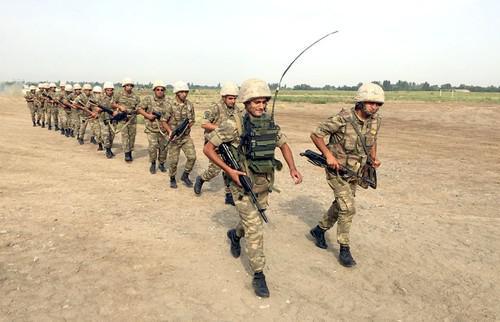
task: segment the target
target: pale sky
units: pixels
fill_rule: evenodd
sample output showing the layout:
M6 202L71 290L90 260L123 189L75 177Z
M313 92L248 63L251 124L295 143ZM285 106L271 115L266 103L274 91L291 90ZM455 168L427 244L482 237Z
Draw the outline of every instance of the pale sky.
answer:
M328 37L303 55L285 76L284 83L290 86L303 83L314 85L350 85L373 80L401 80L442 84L500 85L500 1L382 1L321 1L317 0L299 1L195 1L191 0L177 1L105 1L83 0L12 1L0 0L0 81L23 80L119 81L127 76L140 83L161 79L170 84L177 80L210 85L231 81L239 83L252 76L274 83L278 81L285 67L306 46L330 31L339 30L338 34Z

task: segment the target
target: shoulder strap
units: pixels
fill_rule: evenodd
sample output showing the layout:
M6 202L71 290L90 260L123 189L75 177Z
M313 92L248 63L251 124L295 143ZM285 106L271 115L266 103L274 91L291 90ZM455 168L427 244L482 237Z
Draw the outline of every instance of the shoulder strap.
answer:
M371 156L368 151L365 141L366 139L364 135L362 135L358 127L355 123L354 118L350 117L350 119L349 120L357 135L361 142L361 144L366 155L370 163L372 162L371 157Z

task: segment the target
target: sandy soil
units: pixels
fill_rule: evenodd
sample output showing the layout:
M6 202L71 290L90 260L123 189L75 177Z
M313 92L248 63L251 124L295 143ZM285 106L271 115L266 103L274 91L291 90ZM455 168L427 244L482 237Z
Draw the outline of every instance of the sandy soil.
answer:
M379 151L381 162L378 190L360 190L357 197L358 212L352 228L352 251L359 265L353 269L342 268L337 261L336 230L328 232L329 250L317 249L308 237L308 230L316 224L332 200L332 194L325 181L323 173L298 156L300 151L310 147L309 133L317 122L339 110L341 106L297 104L282 106L276 117L288 136L304 181L301 186L293 186L286 170L278 174L277 182L283 193L272 193L269 215L271 223L265 227L266 273L271 293L270 299L260 299L253 294L247 258L233 259L224 233L238 221L234 208L223 204L223 185L221 177L206 185L202 197L195 197L192 190L181 185L177 190L169 189L166 174L149 175L146 137L140 125L134 163L125 164L118 139L115 145L116 159L108 160L92 144L78 145L76 141L39 127L32 128L26 105L20 97L0 96L0 321L58 320L207 320L230 321L246 320L319 321L344 320L405 320L489 321L500 320L500 220L499 216L500 162L500 106L482 105L457 105L391 102L384 106ZM202 133L197 125L193 135L199 153L194 175L201 172L208 163L202 152Z

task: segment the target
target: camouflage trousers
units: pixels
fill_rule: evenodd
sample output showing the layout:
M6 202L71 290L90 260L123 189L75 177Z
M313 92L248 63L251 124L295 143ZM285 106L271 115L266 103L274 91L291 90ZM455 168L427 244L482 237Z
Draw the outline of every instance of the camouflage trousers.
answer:
M114 137L115 135L111 127L111 125L109 121L100 119L99 122L102 141L104 148L112 148Z
M39 105L41 104L35 103L34 106L36 116L36 120L38 123L41 119L42 113L42 107Z
M50 127L52 124L57 127L58 127L59 123L59 112L57 107L55 106L50 106L50 104L47 108L46 114L47 116L47 122Z
M27 104L30 111L30 115L31 115L32 122L36 122L35 113L36 113L36 109L34 103L30 102L27 103Z
M347 182L339 177L327 173L327 181L334 193L334 201L319 223L319 227L325 230L330 229L337 222L337 240L339 244L345 245L349 245L350 241L350 237L349 235L353 217L355 214L355 200L354 200L356 189L356 182Z
M74 109L72 109L71 112L71 128L75 134L76 135L77 135L79 130L80 124L80 115L78 111Z
M119 122L117 127L121 129L121 135L123 152L125 153L130 152L134 150L136 133L137 127L137 121L135 116L133 116L133 119L131 119L129 124L125 126L127 122L123 121Z
M94 136L98 144L102 144L103 143L100 126L99 121L98 119L92 118L89 121L91 128L91 136Z
M236 227L236 236L245 238L245 251L249 260L250 266L254 273L263 271L265 264L263 226L263 222L258 211L248 195L243 193L242 189L231 182L230 188L240 220ZM254 191L260 204L264 209L268 208L268 204L269 188L271 180L266 175L255 177L254 182Z
M87 116L81 115L80 118L80 122L78 132L78 138L83 140L84 138L84 137L88 123L90 122L90 118Z
M170 176L175 176L177 172L177 166L179 161L180 151L182 150L186 157L185 172L190 173L194 166L196 159L196 153L193 141L189 135L185 135L185 136L178 140L170 143L168 149L169 149L168 158L168 164Z
M168 143L167 138L163 136L160 132L153 132L147 129L144 131L147 135L149 146L148 144L149 159L151 163L157 160L161 163L165 163L167 158L168 148Z
M46 108L43 106L39 106L37 110L37 121L43 121L41 122L45 123L46 112Z
M207 169L201 174L201 178L205 181L209 181L214 178L218 175L220 174L221 170L217 165L210 160L209 159L209 164Z
M64 129L69 129L71 124L71 111L66 109L62 109L64 110L60 110L59 115L59 119L60 127Z

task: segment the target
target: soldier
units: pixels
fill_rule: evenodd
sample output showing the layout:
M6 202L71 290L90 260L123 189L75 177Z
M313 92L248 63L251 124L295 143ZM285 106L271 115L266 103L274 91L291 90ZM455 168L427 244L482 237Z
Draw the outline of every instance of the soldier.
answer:
M55 131L59 131L58 122L58 112L56 102L51 100L47 100L46 103L46 116L47 120L48 130L52 130L52 120L54 121L54 125ZM50 82L49 87L47 94L54 99L56 98L56 87L57 87L55 83L51 83Z
M244 103L246 112L234 120L228 119L217 128L207 135L208 141L203 150L207 157L222 169L232 181L230 186L240 219L236 229L228 230L227 235L231 243L231 253L235 258L239 257L241 252L240 239L246 237L245 250L249 259L251 268L254 273L252 284L255 292L258 296L269 297L269 292L263 271L265 264L265 258L263 250L263 222L249 196L242 191L239 176L245 174L250 177L259 202L263 208L268 208L268 193L273 189L274 175L274 168L281 169L281 163L274 158L275 147L279 147L284 158L290 170L290 174L296 185L302 181L302 176L295 166L292 152L286 141L286 137L270 116L265 113L268 101L271 97L271 92L266 82L256 79L249 79L242 83L239 93L239 99ZM224 143L229 143L244 172L237 171L226 165L217 153L215 148ZM253 142L260 147L259 154L266 155L255 159L256 151L252 151L252 146L246 145L242 139L251 137Z
M236 101L238 94L238 87L232 83L227 83L222 86L220 93L221 99L219 103L215 103L204 113L201 127L205 130L205 134L207 134L219 127L222 123L228 119L234 119L239 113L238 108L236 105ZM201 176L197 176L195 181L194 190L195 194L200 195L201 193L202 186L204 182L209 181L217 176L222 170L210 160L209 161L208 168L203 172ZM229 182L225 177L224 179L226 186L225 204L235 205L229 187Z
M78 135L80 124L80 113L79 109L75 107L71 111L71 127L70 136L75 138L78 139ZM73 101L81 94L82 89L81 85L77 83L73 85L73 93L68 96L68 100L69 100L72 105Z
M77 137L78 141L80 145L84 144L84 137L86 130L87 125L90 118L97 116L97 113L90 114L86 111L89 105L89 100L91 97L92 86L89 84L84 84L83 89L82 87L82 92L79 96L75 98L75 105L79 107L80 120L80 124Z
M97 151L103 151L103 144L99 121L99 119L97 118L92 118L89 120L91 127L91 143L97 144L98 146ZM94 86L92 90L92 101L97 102L100 98L102 94L102 88L99 86ZM97 112L96 107L95 105L91 105L91 110Z
M28 108L29 108L33 125L33 127L36 127L35 111L35 94L36 88L34 85L30 85L29 88L29 90L25 93L24 97L27 103Z
M37 96L38 108L38 121L42 121L41 128L45 128L47 101L48 100L45 95L47 94L48 86L48 84L44 83L40 83L39 86L40 91L39 91Z
M107 113L103 111L98 107L94 107L99 114L98 118L100 127L100 131L105 151L106 156L109 160L115 156L112 151L112 147L115 133L111 123L112 123L111 116ZM112 110L112 103L114 99L114 87L113 83L106 81L103 86L104 92L97 100L98 105L105 107Z
M62 125L64 128L64 134L66 137L70 137L72 129L71 130L72 120L72 108L69 107L65 105L62 105L62 113L61 113L63 116L62 121ZM73 86L70 84L65 84L64 87L64 91L65 92L61 91L60 101L66 103L64 104L70 105L70 99L69 99L73 92ZM62 84L60 88L63 88Z
M58 103L65 97L65 82L61 81L59 86L60 90L57 94L56 97L56 101L57 101L54 106L58 111L58 118L60 133L61 135L65 135L66 123L66 115L65 110L62 104Z
M173 93L174 91L175 98L168 103L164 119L169 120L166 126L169 136L171 136L173 130L187 118L189 121L189 125L185 132L179 137L169 143L168 164L170 176L170 188L177 188L176 177L178 163L181 149L184 153L187 159L181 179L187 187L192 187L193 184L189 177L189 174L193 169L196 159L196 153L193 141L190 135L191 128L195 121L195 113L193 105L187 98L189 91L188 85L185 82L179 81L174 84Z
M367 160L366 148L372 159L374 167L379 167L381 163L377 158L377 140L381 119L377 112L384 102L384 91L379 85L372 83L366 83L359 87L355 100L355 107L349 110L342 109L337 115L331 117L319 125L311 135L312 141L325 157L329 167L337 170L342 166L347 168L357 173L365 164ZM337 222L337 241L340 245L339 260L340 264L346 267L357 265L350 252L350 230L353 217L356 211L354 201L356 186L360 182L356 176L346 180L326 170L326 179L334 194L334 201L317 226L310 231L317 247L324 249L328 247L323 234ZM324 139L327 135L330 142L326 145Z
M156 174L156 159L159 163L158 169L162 172L166 172L165 163L167 156L167 148L166 119L163 117L166 113L167 100L165 96L166 84L162 81L155 81L153 84L153 89L154 95L144 97L138 110L138 113L144 116L145 122L145 133L147 134L149 146L148 147L150 163L150 174ZM153 112L161 114L160 116L152 114Z
M140 103L140 97L133 92L134 84L130 78L125 78L122 83L123 91L114 97L114 100L112 104L112 108L125 112L129 114L128 118L119 122L121 126L122 145L124 153L124 158L126 162L133 162L132 152L134 149L137 125L137 116L136 112L137 108Z

